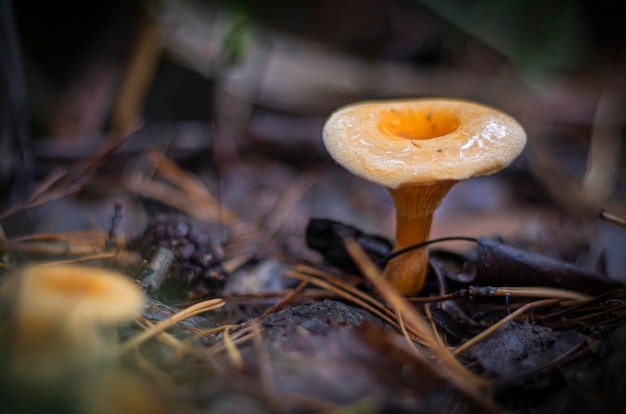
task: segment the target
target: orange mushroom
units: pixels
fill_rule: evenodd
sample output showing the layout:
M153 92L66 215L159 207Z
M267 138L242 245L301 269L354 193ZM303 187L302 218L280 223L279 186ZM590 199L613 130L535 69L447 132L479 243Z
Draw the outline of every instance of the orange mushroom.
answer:
M108 270L79 266L57 265L33 265L9 276L0 283L0 298L9 305L9 321L12 356L12 373L18 376L25 375L45 380L61 375L74 367L84 367L102 356L109 349L100 332L101 326L114 324L132 319L145 303L145 299L139 287L130 279L122 275Z
M386 187L390 192L396 208L396 231L394 251L426 240L429 235L434 211L452 186L460 180L495 173L510 164L519 154L525 145L526 137L523 128L511 117L495 109L472 102L452 99L412 99L364 102L340 108L329 117L323 131L324 143L329 154L342 166L359 177ZM384 270L384 275L401 293L410 295L418 293L422 288L426 277L428 254L426 247L397 256L390 260Z

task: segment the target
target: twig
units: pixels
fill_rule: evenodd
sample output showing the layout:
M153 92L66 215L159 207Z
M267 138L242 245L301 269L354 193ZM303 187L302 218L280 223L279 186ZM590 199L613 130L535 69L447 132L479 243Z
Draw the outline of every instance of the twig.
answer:
M161 246L156 251L149 262L142 269L138 277L146 288L148 293L152 295L156 295L166 278L174 259L174 255L171 250Z
M111 222L110 228L108 233L108 237L105 244L105 250L109 250L110 248L116 244L116 237L117 230L122 219L122 208L121 204L116 202L114 208L114 213Z
M593 298L589 295L565 289L542 287L496 287L486 286L484 287L470 287L469 292L470 296L498 296L521 297L546 298L557 298L565 300L582 301L587 301Z

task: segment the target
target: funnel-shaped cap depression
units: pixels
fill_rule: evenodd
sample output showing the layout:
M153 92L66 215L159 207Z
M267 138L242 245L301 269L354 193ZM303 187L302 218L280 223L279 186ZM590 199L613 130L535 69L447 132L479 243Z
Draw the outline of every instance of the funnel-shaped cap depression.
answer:
M508 165L521 153L526 141L526 136L521 126L511 117L495 109L467 101L447 99L414 99L409 100L374 101L358 103L341 108L332 114L326 123L323 133L325 146L330 154L339 164L356 175L369 181L391 188L417 184L429 184L443 180L458 180L495 173Z

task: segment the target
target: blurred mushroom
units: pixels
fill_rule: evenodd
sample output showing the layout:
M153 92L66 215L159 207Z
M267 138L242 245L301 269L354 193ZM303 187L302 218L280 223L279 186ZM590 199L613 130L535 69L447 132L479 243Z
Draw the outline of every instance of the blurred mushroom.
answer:
M80 384L78 391L77 412L85 414L154 414L185 413L190 412L181 405L175 406L170 394L163 389L155 386L146 375L140 375L135 372L118 368L114 369L99 369L97 375L92 375Z
M132 319L143 307L145 299L138 286L129 278L111 271L89 267L52 265L34 265L7 277L0 286L0 299L9 305L8 329L4 333L12 358L11 374L36 376L40 379L50 379L75 367L85 367L106 353L106 342L100 332L100 328Z
M526 137L522 127L509 116L495 109L467 101L448 99L413 99L364 102L347 106L334 112L327 121L323 133L325 146L332 157L342 166L357 176L386 187L390 192L396 208L396 233L394 251L428 239L434 211L454 184L463 179L495 173L511 163L524 148ZM422 289L426 275L428 255L426 248L406 252L389 261L384 270L385 277L403 294L416 294Z

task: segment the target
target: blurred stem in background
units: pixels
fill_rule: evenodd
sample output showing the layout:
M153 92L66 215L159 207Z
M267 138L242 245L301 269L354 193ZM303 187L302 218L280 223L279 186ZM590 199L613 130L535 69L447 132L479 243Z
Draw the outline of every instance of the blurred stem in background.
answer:
M28 119L25 82L19 41L15 23L12 2L8 0L1 0L0 5L0 193L10 195L9 199L3 198L2 202L10 202L13 197L21 197L27 194L30 180L30 166L29 155L26 149L26 138L28 134Z

